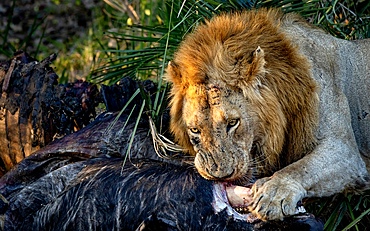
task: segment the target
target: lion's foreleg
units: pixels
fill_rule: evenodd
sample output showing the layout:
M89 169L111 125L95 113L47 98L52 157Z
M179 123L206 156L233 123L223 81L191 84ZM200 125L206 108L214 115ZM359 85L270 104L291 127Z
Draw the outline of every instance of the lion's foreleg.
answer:
M310 153L303 158L274 173L271 177L264 178L257 181L253 188L253 203L250 208L255 215L262 219L269 220L276 220L295 213L297 203L305 197L316 197L329 196L347 189L356 187L356 185L365 183L368 174L364 163L359 154L348 141L344 141L332 138L321 141L314 151Z

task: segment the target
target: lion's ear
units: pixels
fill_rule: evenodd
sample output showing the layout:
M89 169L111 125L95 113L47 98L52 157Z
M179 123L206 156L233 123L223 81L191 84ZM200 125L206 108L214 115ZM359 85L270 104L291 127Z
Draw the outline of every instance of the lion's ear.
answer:
M179 68L179 67L175 62L171 61L168 64L166 72L167 72L166 76L166 80L173 83L175 85L180 86L182 81L181 74Z
M250 73L247 73L251 76L255 76L264 75L266 71L265 68L266 61L265 60L265 55L263 50L259 45L256 50L253 53L253 57L251 65L249 69Z
M242 60L239 68L241 76L238 77L240 81L238 86L242 88L243 92L249 87L257 88L260 83L261 83L261 79L264 78L266 72L265 65L266 63L265 58L265 54L263 50L260 46L258 46L251 56L247 59Z

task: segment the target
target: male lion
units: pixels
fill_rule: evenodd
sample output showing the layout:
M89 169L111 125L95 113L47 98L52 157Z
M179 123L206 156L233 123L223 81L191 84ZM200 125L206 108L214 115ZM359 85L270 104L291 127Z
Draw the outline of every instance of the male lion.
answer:
M188 35L181 44L167 70L167 79L172 82L171 101L171 128L177 141L190 153L195 155L195 165L198 171L205 179L236 182L240 179L256 175L263 177L252 186L253 202L249 207L250 211L262 219L281 219L285 216L294 214L297 202L306 197L317 197L328 196L349 189L359 189L368 185L370 160L370 40L346 41L335 38L318 29L309 25L297 16L292 14L284 15L278 10L261 9L247 12L223 14L197 27L194 32Z

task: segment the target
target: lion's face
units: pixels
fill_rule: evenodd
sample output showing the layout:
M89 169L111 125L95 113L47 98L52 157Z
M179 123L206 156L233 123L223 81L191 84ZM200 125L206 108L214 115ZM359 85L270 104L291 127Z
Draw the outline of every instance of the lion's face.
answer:
M198 85L189 87L186 92L185 101L183 107L183 116L188 136L191 143L196 154L195 159L195 165L200 174L207 179L223 179L230 180L237 179L241 177L251 170L252 162L251 150L254 142L257 137L256 132L258 129L258 118L256 114L249 103L246 103L244 95L241 91L231 91L227 85L221 81L217 83L212 83L205 85Z
M172 83L171 96L171 129L177 142L185 148L190 154L195 155L195 165L202 176L208 179L236 180L256 170L257 174L267 175L301 158L312 146L315 141L314 132L317 116L316 84L311 76L310 65L308 61L279 29L279 24L276 20L276 10L263 13L252 12L241 14L227 14L216 17L208 23L201 25L183 41L167 69L166 79Z

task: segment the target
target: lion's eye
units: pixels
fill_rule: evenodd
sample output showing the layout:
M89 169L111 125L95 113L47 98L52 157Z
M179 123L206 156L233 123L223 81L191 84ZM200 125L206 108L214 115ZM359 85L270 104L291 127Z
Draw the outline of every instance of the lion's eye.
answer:
M227 124L227 132L229 132L231 128L236 127L239 123L239 119L230 119Z
M197 128L191 128L189 129L192 133L197 134L201 133L199 132L201 131Z
M232 119L228 121L228 125L230 126L234 126L238 123L238 119Z

